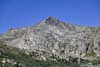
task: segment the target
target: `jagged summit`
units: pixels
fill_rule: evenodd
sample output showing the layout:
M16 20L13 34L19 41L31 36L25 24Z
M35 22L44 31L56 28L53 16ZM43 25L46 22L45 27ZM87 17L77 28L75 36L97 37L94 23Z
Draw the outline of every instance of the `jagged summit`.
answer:
M44 20L39 23L38 25L41 26L48 26L48 25L57 27L61 29L64 29L66 25L65 23L54 17L50 16L48 17ZM69 25L70 25L70 24L69 23Z
M53 25L58 24L61 23L59 22L61 21L53 17L50 16L44 21L49 24L55 24Z
M51 16L49 16L48 15L47 20L55 20L55 18Z

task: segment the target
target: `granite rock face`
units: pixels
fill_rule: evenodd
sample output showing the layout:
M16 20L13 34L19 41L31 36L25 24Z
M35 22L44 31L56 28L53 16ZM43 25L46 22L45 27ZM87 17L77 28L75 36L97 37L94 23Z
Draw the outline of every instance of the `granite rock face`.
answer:
M23 49L25 49L31 51L44 51L44 52L52 54L58 56L59 58L68 59L69 56L77 58L82 58L86 59L88 56L89 54L92 58L90 59L96 58L94 57L99 57L100 55L100 27L86 27L78 26L70 24L66 24L63 22L52 17L48 17L48 18L33 26L20 28L16 29L12 29L10 30L5 34L1 36L0 37L0 41L4 42L5 43L9 46L18 48ZM93 58L92 56L93 54Z

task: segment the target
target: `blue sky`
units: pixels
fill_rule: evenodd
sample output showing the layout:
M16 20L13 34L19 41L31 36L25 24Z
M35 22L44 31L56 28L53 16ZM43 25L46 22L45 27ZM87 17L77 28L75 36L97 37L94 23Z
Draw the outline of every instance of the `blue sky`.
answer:
M48 16L52 16L56 18L66 22L67 24L67 22L72 24L84 26L100 26L100 0L0 0L0 33L6 32L9 28L15 28L19 27L28 26L35 24L40 21L48 17Z

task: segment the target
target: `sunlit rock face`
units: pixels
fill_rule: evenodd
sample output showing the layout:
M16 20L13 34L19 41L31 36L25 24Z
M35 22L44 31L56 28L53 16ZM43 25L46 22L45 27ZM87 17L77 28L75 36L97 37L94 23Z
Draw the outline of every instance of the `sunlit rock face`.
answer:
M21 28L16 29L12 29L7 33L2 36L0 36L0 41L2 41L6 43L6 44L10 46L15 47L22 49L24 49L32 51L38 50L41 51L45 51L45 52L53 54L60 57L61 58L67 59L68 56L76 57L80 58L79 57L83 58L87 55L91 53L93 53L97 55L95 56L100 56L100 29L99 27L95 28L97 27L86 27L76 26L71 24L67 24L63 22L52 17L48 17L48 18L33 26Z

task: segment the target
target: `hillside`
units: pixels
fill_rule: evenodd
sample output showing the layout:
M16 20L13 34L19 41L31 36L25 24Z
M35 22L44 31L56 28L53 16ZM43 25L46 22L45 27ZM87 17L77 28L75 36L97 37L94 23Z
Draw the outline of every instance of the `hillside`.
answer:
M49 61L39 60L32 58L31 52L26 51L17 49L18 48L12 48L5 45L1 43L0 44L0 67L3 67L4 64L4 67L70 67L68 66L73 67L74 66L75 67L79 67L79 65L77 64L73 64L61 62L59 59L59 63L57 62L52 61L48 60Z

